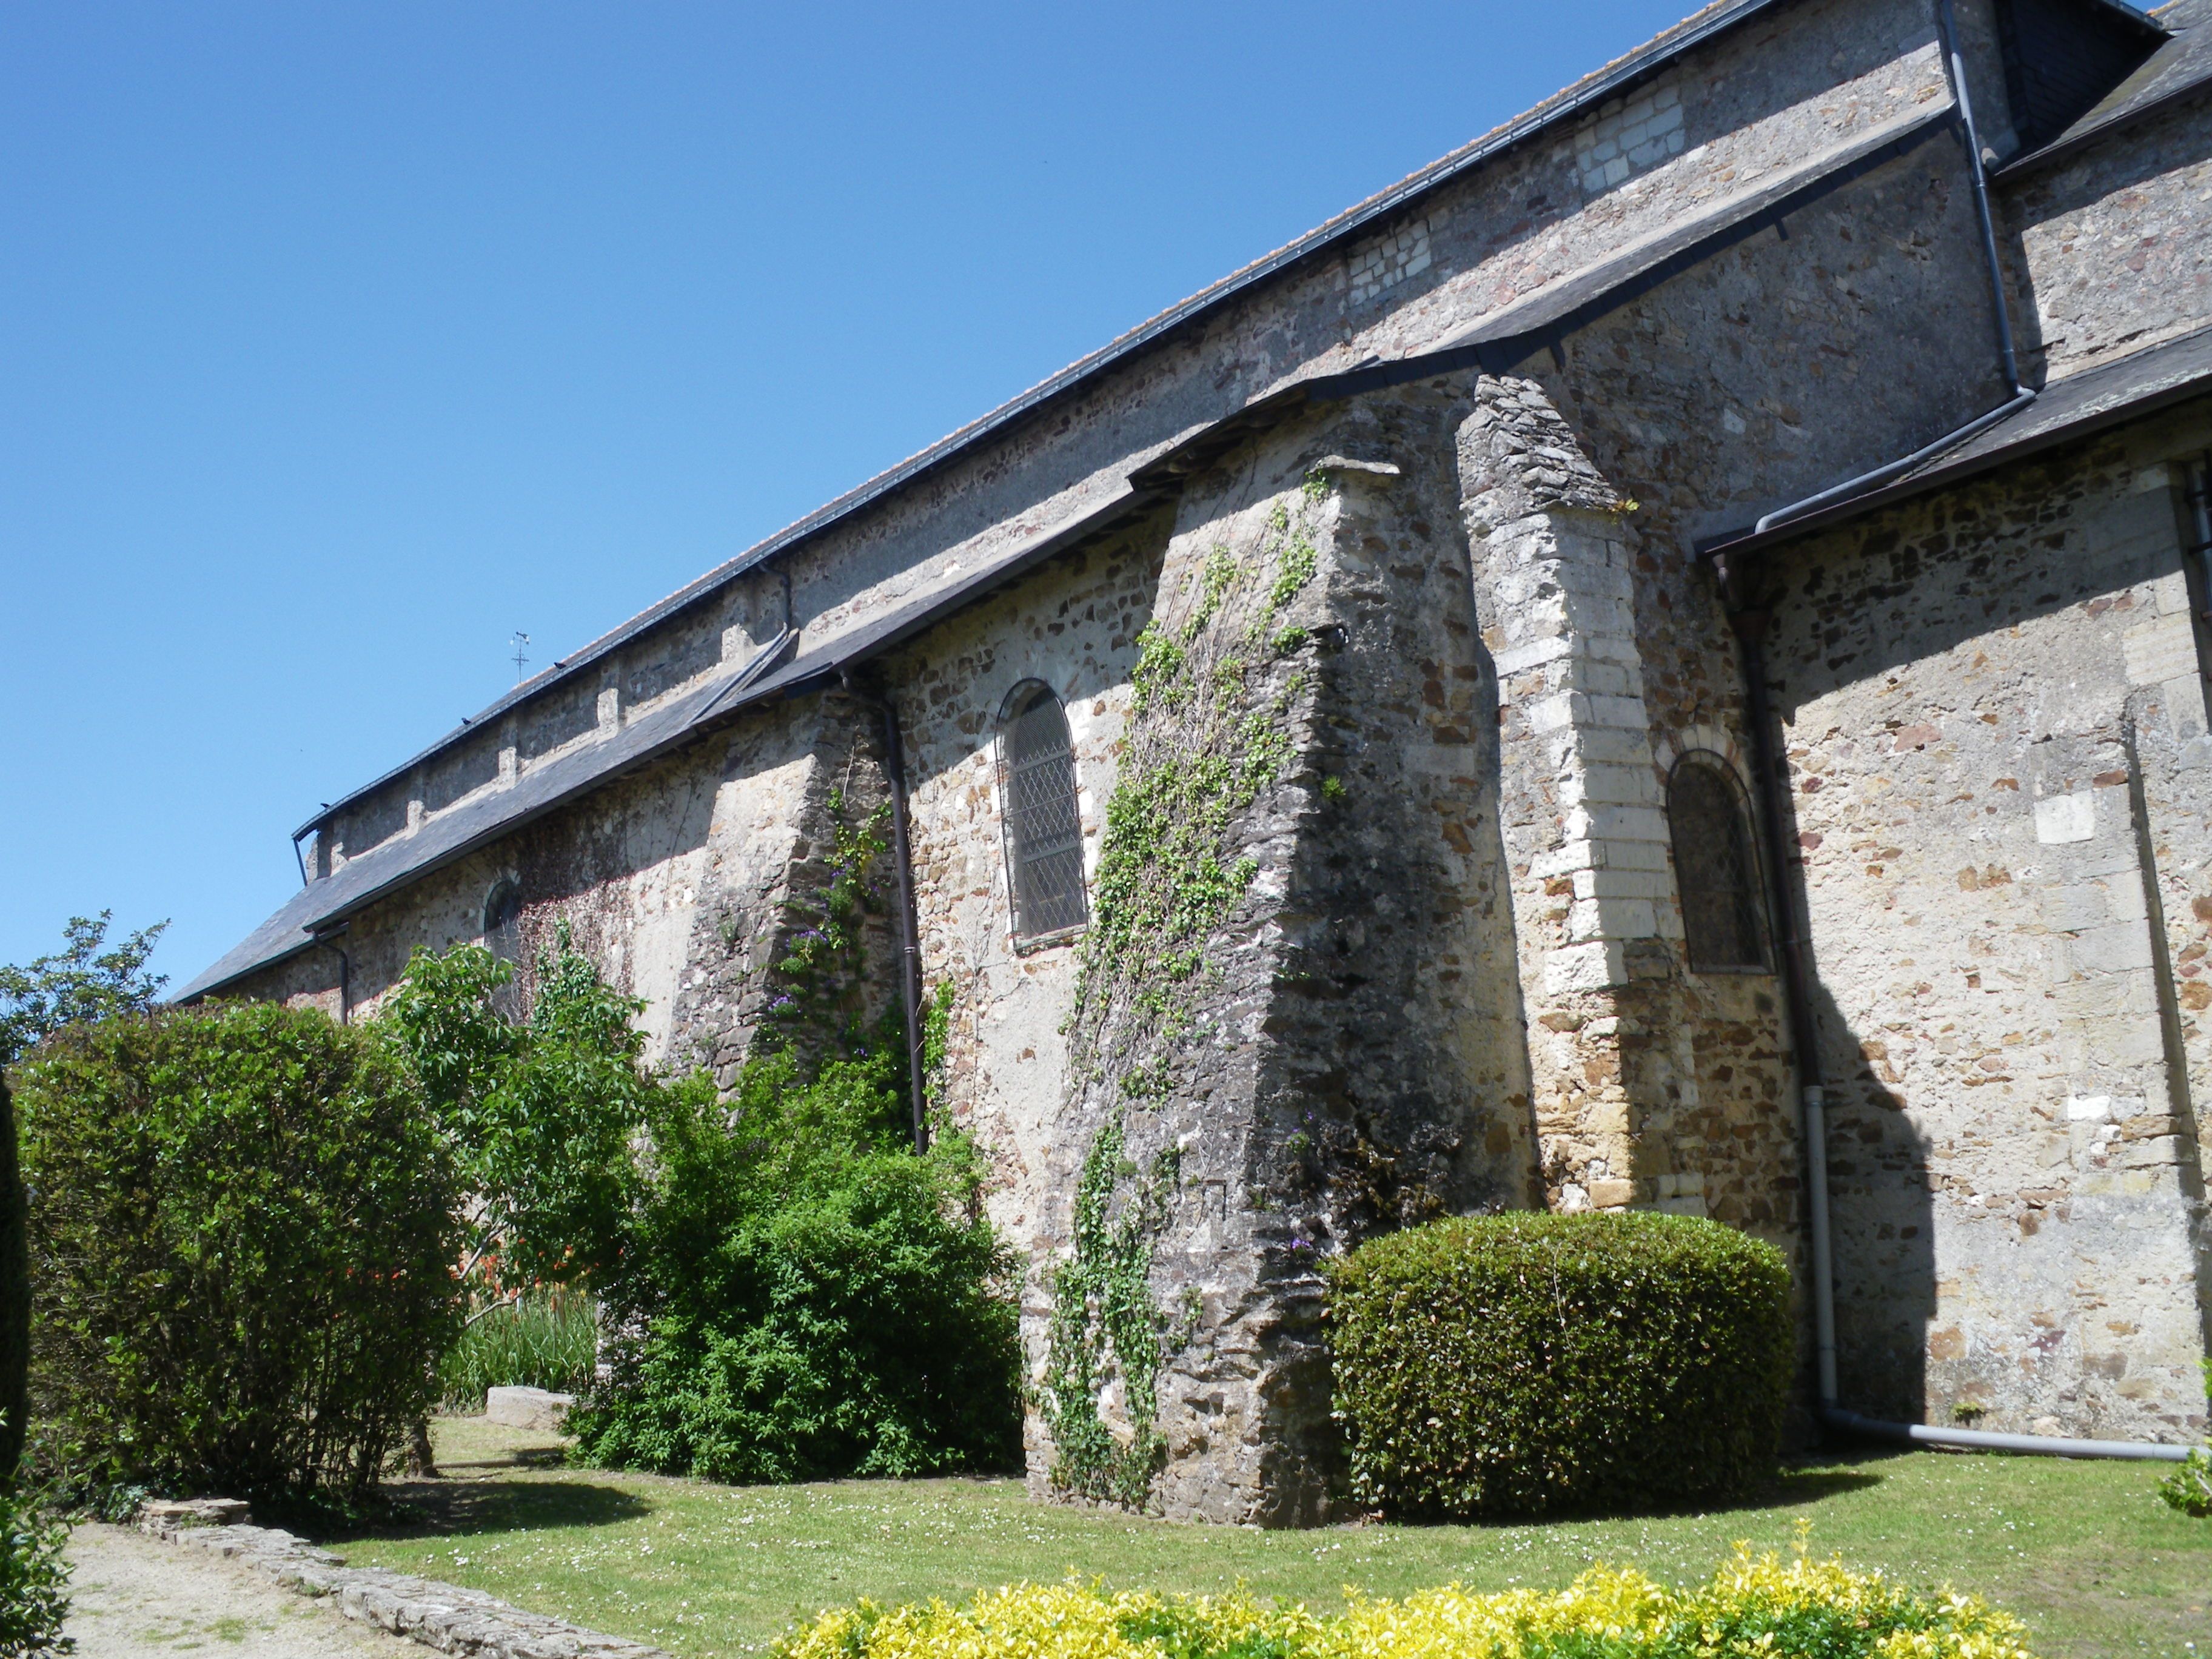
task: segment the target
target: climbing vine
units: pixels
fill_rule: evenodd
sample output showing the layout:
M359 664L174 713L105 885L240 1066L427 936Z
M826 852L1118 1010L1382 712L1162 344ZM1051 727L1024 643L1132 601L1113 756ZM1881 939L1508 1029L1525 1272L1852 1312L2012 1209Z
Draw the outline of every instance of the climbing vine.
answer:
M869 1036L860 1029L866 917L883 906L870 878L888 847L889 803L855 820L844 790L833 787L826 799L832 831L828 882L813 894L795 894L786 902L787 916L798 923L770 970L777 989L768 1011L781 1040L839 1036L848 1048L864 1046ZM886 1031L873 1034L879 1042L892 1035Z
M1053 1310L1037 1401L1055 1444L1054 1485L1079 1496L1140 1507L1166 1453L1158 1425L1158 1382L1166 1354L1186 1345L1197 1328L1194 1304L1172 1316L1156 1304L1149 1279L1180 1164L1172 1146L1142 1168L1127 1156L1128 1110L1146 1110L1172 1093L1177 1055L1194 1024L1188 988L1207 971L1207 943L1259 873L1257 860L1237 851L1237 823L1292 760L1290 716L1308 676L1283 662L1307 637L1279 619L1319 568L1310 514L1328 490L1318 476L1272 510L1250 562L1217 544L1185 581L1181 620L1155 618L1139 636L1129 735L1109 802L1070 1031L1071 1077L1104 1093L1104 1116L1078 1177L1071 1252L1047 1282ZM1101 1403L1118 1382L1127 1435L1117 1435L1101 1414Z

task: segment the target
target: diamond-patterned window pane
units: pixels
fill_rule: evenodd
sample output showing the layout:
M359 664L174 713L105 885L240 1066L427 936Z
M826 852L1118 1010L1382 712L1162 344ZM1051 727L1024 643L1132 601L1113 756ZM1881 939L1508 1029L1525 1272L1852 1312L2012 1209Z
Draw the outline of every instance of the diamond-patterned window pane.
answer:
M497 959L518 965L515 975L492 994L491 1006L511 1023L521 1018L520 962L522 957L521 919L524 907L519 885L511 879L501 881L487 899L483 918L483 944Z
M1049 690L1039 685L1018 697L1002 730L1002 781L1006 811L1006 838L1018 935L1033 938L1081 926L1088 921L1075 769L1068 727L1060 702Z
M1668 811L1690 966L1697 971L1764 971L1767 966L1759 893L1759 874L1743 803L1730 778L1713 763L1686 757L1674 768L1668 785Z

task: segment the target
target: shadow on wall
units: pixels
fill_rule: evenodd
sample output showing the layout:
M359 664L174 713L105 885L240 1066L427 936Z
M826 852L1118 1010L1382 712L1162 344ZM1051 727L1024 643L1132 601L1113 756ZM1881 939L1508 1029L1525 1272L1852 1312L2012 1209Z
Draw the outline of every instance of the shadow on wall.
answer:
M1828 1121L1828 1169L1841 1403L1865 1415L1907 1423L1930 1420L1931 1327L1938 1308L1934 1241L1933 1188L1928 1143L1906 1115L1905 1102L1880 1077L1881 1043L1860 1040L1826 988L1816 980L1807 988L1823 1054ZM1794 874L1788 899L1802 908Z
M2164 1112L2167 1084L2144 917L2142 853L2130 832L2122 708L2133 678L2165 657L2180 565L2170 501L2141 488L2118 447L2033 465L1784 556L1770 575L1769 681L1787 753L1785 895L1812 946L1810 996L1827 1091L1841 1403L1869 1416L1941 1424L1981 1407L1995 1427L2027 1431L2055 1413L2075 1433L2140 1435L2165 1417L2185 1310L2171 1281L2179 1216L2159 1188L2154 1144L2119 1140L2122 1116L2148 1123ZM2046 834L2038 806L2079 802L2080 831Z

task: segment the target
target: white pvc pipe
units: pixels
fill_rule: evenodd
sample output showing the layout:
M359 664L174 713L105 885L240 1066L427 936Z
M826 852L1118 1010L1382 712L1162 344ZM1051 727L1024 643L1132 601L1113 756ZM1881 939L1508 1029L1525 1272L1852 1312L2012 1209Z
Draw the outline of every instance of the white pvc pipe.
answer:
M2182 1462L2197 1448L2172 1443L2095 1440L2006 1433L1886 1422L1831 1406L1822 1408L1822 1419L1832 1426L1876 1438L1964 1449L2033 1454L2077 1458Z

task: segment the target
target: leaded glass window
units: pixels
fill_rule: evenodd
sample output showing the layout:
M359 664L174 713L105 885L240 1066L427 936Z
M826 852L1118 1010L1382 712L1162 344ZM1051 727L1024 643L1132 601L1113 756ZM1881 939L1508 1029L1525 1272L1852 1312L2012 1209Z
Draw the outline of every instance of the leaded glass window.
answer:
M514 966L514 975L490 995L491 1006L510 1022L519 1021L521 1014L520 969L522 952L521 924L523 904L520 886L513 878L503 878L495 884L486 898L483 920L483 943L496 957Z
M1759 872L1743 796L1725 762L1717 757L1692 752L1676 762L1668 780L1668 813L1690 967L1699 972L1765 971L1767 968Z
M1067 720L1059 700L1049 687L1032 681L1018 687L1008 700L1001 723L1000 750L1006 848L1017 937L1032 939L1078 928L1088 921L1075 768Z
M484 945L499 958L514 963L520 960L520 922L523 908L520 888L513 879L502 879L494 886L485 902L483 933Z

